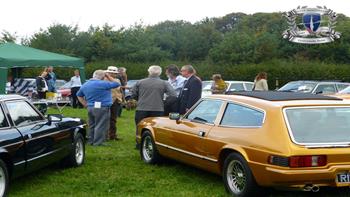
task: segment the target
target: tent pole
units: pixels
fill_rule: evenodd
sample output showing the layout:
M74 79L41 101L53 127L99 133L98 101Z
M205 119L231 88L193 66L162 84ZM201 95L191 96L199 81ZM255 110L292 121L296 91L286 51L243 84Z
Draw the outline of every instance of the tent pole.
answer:
M5 90L6 92L6 87L8 72L8 68L0 67L0 94L4 94L6 93Z

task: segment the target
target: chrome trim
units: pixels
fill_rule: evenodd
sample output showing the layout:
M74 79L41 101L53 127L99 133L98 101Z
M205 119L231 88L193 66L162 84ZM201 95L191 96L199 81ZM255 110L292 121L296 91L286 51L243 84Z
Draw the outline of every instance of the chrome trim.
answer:
M34 137L30 138L29 137L26 141L25 139L26 142L38 139L45 137L52 136L52 135L56 135L56 134L68 131L70 130L68 129L64 130L61 130L54 132L43 135L37 136L33 138ZM29 132L28 136L30 134L31 135Z
M16 165L14 166L20 165L26 162L24 159L23 161L21 161L13 164Z
M240 128L244 129L257 128L262 128L262 126L236 126L222 125L218 125L218 127L233 128Z
M261 112L264 116L262 122L260 126L235 126L223 125L219 124L218 127L222 127L235 128L261 128L265 122L266 118L266 111L264 110L251 105L235 101L228 101L226 104L224 112L221 117L220 122L220 124L225 114L227 106L230 104L234 104L239 105L244 107L249 108L253 110Z
M187 154L191 156L197 157L198 158L206 160L213 162L217 162L219 161L205 156L200 155L190 152L177 148L167 145L157 142L156 141L156 145L162 146L166 148L170 149L183 153Z
M350 146L350 141L346 142L325 143L300 143L295 140L292 130L290 126L289 121L286 114L286 110L291 109L304 109L323 108L350 108L350 106L309 106L305 107L289 107L283 108L283 113L284 119L286 123L288 132L292 142L298 145L304 146L307 148L315 148L338 147L346 147Z
M36 157L31 158L26 161L28 162L33 161L33 160L41 158L57 152L67 147L61 147L61 148L54 150L38 156Z
M18 141L20 142L17 142L9 144L2 146L4 148L11 146L13 146L19 144L23 144L26 142L22 141ZM22 137L21 136L21 138L22 138Z

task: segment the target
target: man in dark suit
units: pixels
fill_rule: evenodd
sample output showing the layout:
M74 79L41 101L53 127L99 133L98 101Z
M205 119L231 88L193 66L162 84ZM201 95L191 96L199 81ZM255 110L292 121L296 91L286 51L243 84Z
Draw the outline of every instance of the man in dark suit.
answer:
M179 113L181 114L185 114L201 97L202 87L202 83L200 79L200 78L195 75L196 74L195 70L192 65L186 65L181 68L181 72L182 76L186 78L184 85L184 86L180 92L179 97Z

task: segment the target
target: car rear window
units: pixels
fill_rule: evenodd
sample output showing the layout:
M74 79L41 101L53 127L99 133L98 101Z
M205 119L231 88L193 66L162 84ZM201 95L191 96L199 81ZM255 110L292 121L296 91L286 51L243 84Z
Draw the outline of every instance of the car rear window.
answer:
M317 143L315 144L350 143L350 107L311 107L309 108L289 108L285 109L285 115L287 120L288 126L289 131L293 141L299 144L310 144Z

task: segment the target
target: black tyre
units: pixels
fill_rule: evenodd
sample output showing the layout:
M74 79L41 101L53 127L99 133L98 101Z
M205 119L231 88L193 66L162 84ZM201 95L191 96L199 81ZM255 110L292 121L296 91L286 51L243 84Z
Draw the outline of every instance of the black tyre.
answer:
M258 193L260 189L256 182L252 173L246 161L240 154L236 153L230 153L226 158L224 162L223 171L223 179L226 191L233 196L242 197L255 196L259 196Z
M160 160L160 156L158 152L154 141L152 135L149 131L145 131L142 135L141 141L140 154L142 160L146 163L151 164L155 164L159 162Z
M9 187L9 176L7 166L0 158L0 196L3 197L7 196L8 189Z
M71 152L64 160L65 167L66 166L73 167L77 167L82 165L84 163L85 159L85 147L84 138L81 133L77 133L75 136L73 146Z

